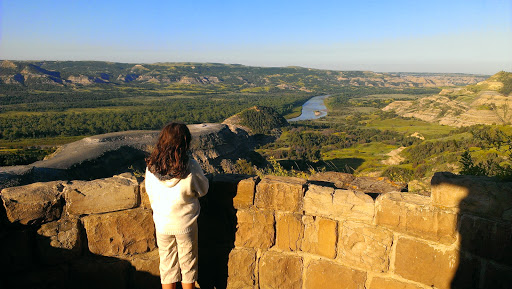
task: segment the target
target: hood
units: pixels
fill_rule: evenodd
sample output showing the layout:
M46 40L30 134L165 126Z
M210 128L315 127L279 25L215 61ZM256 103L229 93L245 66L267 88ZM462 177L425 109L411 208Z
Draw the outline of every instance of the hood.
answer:
M162 175L158 173L154 172L154 174L148 167L148 171L152 174L163 184L168 187L173 187L179 183L181 179L179 178L175 178L174 176L170 175ZM187 168L186 176L187 175L190 173L190 170Z
M180 182L181 179L175 178L172 179L163 181L162 182L163 184L168 187L173 187Z

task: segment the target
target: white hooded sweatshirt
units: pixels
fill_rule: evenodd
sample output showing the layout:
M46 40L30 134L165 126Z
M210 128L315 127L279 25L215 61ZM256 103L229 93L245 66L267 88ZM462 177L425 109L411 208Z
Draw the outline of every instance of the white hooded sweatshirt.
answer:
M192 229L199 215L200 210L200 206L198 198L206 195L209 185L208 180L205 176L200 166L194 159L190 158L188 165L189 174L183 179L174 178L167 180L161 180L146 168L145 185L150 201L153 212L153 217L156 230L159 234L174 235L189 233Z

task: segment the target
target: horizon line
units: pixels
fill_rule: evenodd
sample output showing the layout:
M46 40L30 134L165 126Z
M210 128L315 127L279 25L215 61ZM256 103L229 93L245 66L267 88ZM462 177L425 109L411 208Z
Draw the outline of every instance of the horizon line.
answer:
M263 65L250 65L238 63L207 62L185 61L169 61L147 62L132 62L128 61L126 62L106 60L71 60L31 59L0 59L0 61L7 61L30 62L46 62L44 61L53 62L101 62L108 63L131 64L146 64L150 65L163 64L212 64L227 65L251 67L262 68L301 68L306 69L327 71L348 72L356 71L359 72L367 72L382 73L397 74L401 73L408 74L418 73L425 74L457 74L468 75L487 76L491 76L494 74L481 73L452 72L443 72L421 71L387 71L365 70L356 69L348 70L330 69L310 67L303 66L297 65L277 66ZM494 73L498 73L502 71L512 73L512 71L500 70Z

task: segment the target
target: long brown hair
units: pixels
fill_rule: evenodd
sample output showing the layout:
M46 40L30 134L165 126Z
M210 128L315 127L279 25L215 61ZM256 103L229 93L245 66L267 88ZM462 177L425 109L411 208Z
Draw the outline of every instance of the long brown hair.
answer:
M147 167L151 172L167 178L171 177L178 178L184 178L188 173L187 165L189 160L188 153L190 146L191 138L191 134L186 125L182 123L172 122L167 125L162 129L157 142L150 156L146 160Z

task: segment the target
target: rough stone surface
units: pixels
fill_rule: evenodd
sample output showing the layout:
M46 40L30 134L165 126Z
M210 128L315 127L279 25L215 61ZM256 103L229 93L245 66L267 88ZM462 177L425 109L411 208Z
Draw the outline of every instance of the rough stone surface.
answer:
M384 177L356 177L351 174L335 172L321 172L311 176L308 180L314 184L320 184L325 183L340 189L350 190L365 193L378 193L380 194L395 191L407 191L407 184L396 183Z
M75 257L79 256L82 252L82 230L78 218L64 218L57 221L47 223L42 225L37 232L37 246L40 259L47 264L55 264L70 260Z
M481 218L468 215L461 216L460 235L461 250L483 258L494 260L500 263L512 266L512 223L508 222L499 223Z
M159 267L159 253L157 249L146 253L133 255L123 259L127 260L134 268L134 269L140 272L146 272L154 276L160 276Z
M69 279L73 281L73 286L80 288L126 288L129 281L130 263L127 261L109 257L99 257L95 256L90 258L82 258L70 264Z
M380 194L397 191L407 191L407 184L397 183L394 182L385 177L357 177L350 183L350 187L347 189L353 190L358 192L371 193L380 193Z
M140 196L140 207L144 208L145 209L151 209L151 205L149 197L147 193L145 185L145 181L142 181L140 184L139 188Z
M352 174L336 172L321 172L312 175L307 179L312 183L320 184L325 183L333 185L337 188L344 189L348 189L349 185L356 177Z
M90 215L82 218L83 223L87 234L89 250L95 254L106 256L113 256L137 254L147 252L156 248L155 233L152 216L149 210L139 209L132 209L123 211L97 215Z
M369 196L363 193L337 189L315 185L310 185L304 197L304 210L306 214L322 216L338 220L356 220L370 222L373 220L375 208L374 200Z
M286 213L284 214L280 214L276 216L276 244L277 248L287 251L295 251L300 249L302 241L304 237L304 226L302 222L302 216L297 214L292 214Z
M512 221L512 183L508 182L498 182L490 178L485 177L465 176L460 176L449 173L444 172L440 173L436 173L432 179L431 183L433 204L442 207L458 207L464 211L469 211L481 215L504 220Z
M159 260L159 254L157 249L156 249L147 253L133 255L126 259L131 265L131 283L134 288L156 288L160 287L161 281L160 283Z
M3 265L3 269L0 272L0 277L4 274L2 273L23 271L31 268L34 264L33 234L30 230L12 231L2 230L0 233L0 259ZM2 284L0 279L0 285Z
M276 252L268 251L261 257L259 264L259 288L266 289L276 289L287 288L291 289L298 288L296 289L302 288L302 273L303 261L301 257L297 256L284 254Z
M429 197L406 193L388 193L378 197L376 203L376 224L390 228L396 231L447 244L455 243L457 230L457 213L452 210L444 210L431 205Z
M298 178L282 177L268 176L263 178L257 186L256 192L255 203L256 207L260 208L293 212L299 212L302 208L304 192L304 188L306 181L303 179Z
M237 229L235 239L235 246L240 247L246 247L266 249L274 245L275 240L274 223L274 216L271 212L259 210L239 210L237 213Z
M350 222L343 222L339 231L338 251L338 255L337 259L345 264L370 271L385 272L389 269L390 252L393 239L393 234L385 229L369 225L348 221Z
M484 287L482 288L497 289L510 289L512 282L512 268L510 267L502 266L491 263L488 263L486 267L484 280L485 278Z
M365 289L366 273L362 271L356 270L337 264L328 261L320 260L312 262L307 266L305 276L305 284L304 289L316 289L320 288L339 289Z
M236 195L233 199L233 206L238 209L242 209L249 208L253 205L256 186L258 179L257 177L252 177L240 181L238 184Z
M310 253L315 254L333 259L336 255L337 229L337 222L335 221L319 217L303 216L302 220L304 224L304 238L302 242L301 250Z
M69 271L66 265L61 265L59 266L38 266L36 270L33 271L29 270L25 270L19 273L11 274L4 276L0 275L3 278L0 282L0 288L70 288L72 283L68 279L68 273ZM78 286L73 286L76 288L81 288Z
M388 278L376 277L374 277L371 281L371 283L369 289L423 289L423 288L411 283L408 283Z
M91 181L74 181L66 186L65 192L66 200L66 206L68 214L73 215L96 214L135 208L139 203L139 193L138 184L135 179L130 179L123 177L118 176L110 178L102 179Z
M415 281L426 285L442 289L449 289L451 281L454 277L459 264L459 251L448 249L444 247L435 247L419 241L406 238L399 238L397 243L395 267L395 273L409 280Z
M256 280L255 270L256 260L256 252L251 249L244 249L238 248L231 251L229 255L228 270L228 281L227 288L237 289L250 288L254 288Z
M63 203L62 200L62 192L64 188L61 182L36 183L18 187L6 188L1 191L1 197L3 201L7 216L10 222L18 222L22 225L43 223L55 220L61 217Z
M459 257L459 264L456 270L455 276L451 279L451 288L481 288L480 286L481 282L483 265L480 260L469 254L465 253L461 250Z

